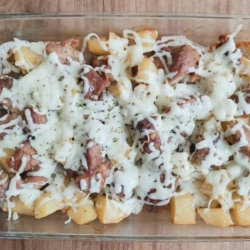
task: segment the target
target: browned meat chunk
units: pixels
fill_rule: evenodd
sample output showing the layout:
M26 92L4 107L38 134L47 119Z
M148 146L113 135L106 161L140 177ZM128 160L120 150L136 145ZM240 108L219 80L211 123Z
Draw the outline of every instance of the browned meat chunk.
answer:
M39 189L45 185L47 180L47 178L40 176L28 176L24 179L24 183L28 184L29 183L33 184L33 188L35 189Z
M142 144L143 148L143 152L146 153L150 154L151 152L151 150L149 148L149 144L152 143L154 144L155 149L161 151L160 146L161 148L161 142L159 134L156 130L152 123L150 123L146 118L140 121L139 121L136 127L138 130L142 132L144 130L153 130L153 132L150 132L149 136L145 136L140 139L140 143Z
M66 175L71 178L73 179L77 178L78 175L77 172L70 169L66 169L65 172L66 170Z
M61 42L49 42L46 47L46 51L47 55L52 54L50 53L55 52L57 55L62 64L69 64L69 62L67 58L70 57L72 60L79 61L79 55L80 53L77 49L76 51L76 47L78 47L80 40L78 39L71 39Z
M11 89L13 83L13 79L7 76L4 76L0 77L0 93L2 92L3 88L10 89Z
M163 69L165 71L164 65L163 64L159 57L153 57L153 61L155 65L158 69ZM166 64L168 63L166 62L168 61L164 60Z
M197 166L200 166L205 159L206 157L209 153L209 148L201 148L203 149L199 149L195 151L193 155L192 154L190 161L191 159L191 163Z
M249 157L250 160L250 134L249 130L245 127L243 125L243 130L245 134L245 137L247 141L248 142L246 146L242 147L241 146L240 152L245 155Z
M108 58L106 57L104 58L103 56L101 57L94 55L91 60L90 65L95 68L96 67L109 66L108 63Z
M171 52L173 62L169 69L170 72L179 72L171 79L169 79L169 83L172 84L176 83L181 79L188 74L188 68L191 67L195 67L195 69L198 65L199 59L200 58L198 52L190 46L188 45L183 45L183 46L172 48L170 50L170 54Z
M8 174L3 170L0 167L0 198L4 198L5 197L5 193L9 186L10 178Z
M39 162L35 159L32 156L36 154L36 150L30 146L29 142L24 142L22 147L17 149L16 150L12 156L8 159L6 161L10 168L11 168L15 171L19 171L20 168L22 164L23 157L27 158L26 159L26 163L24 167L22 172L29 171L27 170L31 170L36 166L37 166Z
M102 56L100 60L100 57L94 55L92 59L91 58L91 63L90 63L93 68L97 67L101 67L104 66L104 70L108 71L112 68L108 65L108 57L103 58ZM107 80L111 82L115 81L114 77L113 77L112 73L108 72L107 74L107 72L103 72L103 74Z
M223 45L223 44L229 40L229 35L227 34L223 34L219 36L218 39L220 42L216 44L211 45L210 48L212 51L218 48Z
M95 70L91 69L90 68L89 72L84 75L84 77L88 79L88 83L90 87L90 88L89 92L85 95L85 98L91 100L101 100L102 94L104 90L110 86L111 82L104 76L99 75Z
M164 57L163 59L170 73L172 73L176 72L177 73L173 77L168 79L168 80L170 84L174 84L176 83L185 77L189 72L188 73L188 68L193 67L197 67L198 65L200 56L199 56L198 52L189 45L182 45L184 46L174 47L165 47L162 49L170 53L172 57L172 63L170 66L168 63L167 58ZM158 69L162 69L165 70L164 66L162 62L159 57L154 57L154 63Z
M33 108L29 108L30 112L31 112L31 116L34 124L45 124L47 121L46 115L41 115L35 112Z
M17 118L20 112L18 111L20 110L11 107L12 104L10 100L8 99L4 99L7 101L2 105L2 103L0 103L0 118L3 118L0 121L0 125L8 124L8 123ZM6 134L5 132L1 132L0 135L1 140ZM6 127L5 129L11 129L15 126L8 126L10 127Z
M208 147L203 148L199 149L198 149L192 154L190 159L191 163L192 163L197 166L200 166L205 159L209 152L210 151ZM216 145L221 137L220 134L221 133L215 133L216 136L213 141L213 145ZM197 138L197 142L199 142L203 140L204 138L202 136L198 135Z
M100 145L93 140L88 140L88 143L93 143L93 145L86 150L86 152L85 156L87 161L88 169L88 170L78 176L75 180L76 184L80 185L80 183L82 179L86 182L87 186L85 190L82 191L88 192L91 187L91 178L95 178L96 181L100 182L99 190L101 190L103 187L105 183L107 176L109 175L110 165L107 161L107 160L102 157L102 150ZM100 174L100 176L96 175Z
M250 134L249 129L244 126L243 127L243 131L246 139L248 143L247 144L247 145L240 148L240 152L245 155L249 157L250 160ZM227 142L231 145L232 145L239 142L241 138L242 134L241 134L240 130L236 130L235 133L236 134L231 134L225 138ZM231 128L238 123L236 122L238 121L231 121L227 122L222 122L221 125L224 131L225 131L229 128Z
M198 96L191 95L185 98L178 99L176 104L181 108L190 107L190 105L194 104L199 101L203 102L202 101L202 98L201 100L202 95ZM164 113L167 113L171 111L171 108L170 107L166 107L164 111Z
M205 147L207 148L205 148L194 150L196 151L192 154L190 159L191 163L192 163L197 166L200 166L205 159L206 157L209 153L209 148ZM197 143L203 140L203 137L199 135L198 134L196 139ZM214 144L217 143L218 139L215 142L214 140Z
M243 97L246 103L245 105L247 106L250 105L250 89L244 89L239 92L243 93ZM239 102L239 97L237 91L235 94L231 96L231 98L237 105ZM248 113L244 113L241 117L249 117L250 115L250 113L246 112Z

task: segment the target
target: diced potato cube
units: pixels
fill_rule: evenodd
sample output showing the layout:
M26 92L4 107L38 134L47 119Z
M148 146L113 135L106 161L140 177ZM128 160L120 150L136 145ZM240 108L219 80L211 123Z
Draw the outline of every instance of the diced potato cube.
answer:
M233 218L235 221L237 225L242 226L250 226L250 206L244 206L243 204L238 202L238 203L235 204L233 209L232 210L232 214Z
M76 223L80 225L88 223L91 221L95 220L97 218L97 214L95 209L94 202L91 200L86 200L86 198L84 196L82 199L77 202L77 206L73 208L71 207L67 212L68 216Z
M136 81L139 82L150 83L156 79L157 77L157 68L153 62L153 61L148 58L144 58L140 64L139 63L138 72L136 77Z
M198 210L198 214L199 214L206 224L213 226L221 227L225 227L229 226L233 224L230 214L225 211L224 209L220 208L199 208Z
M63 208L63 204L62 202L55 199L54 199L50 193L44 193L34 202L35 212L35 218L39 219L47 216L54 213L55 212L62 209Z
M122 202L114 201L115 200L110 200L104 196L102 195L98 195L95 202L95 207L97 214L97 216L101 223L106 224L117 223L130 215L125 213L118 207L121 206L122 206Z
M154 49L154 44L158 36L158 31L154 29L147 28L143 28L145 29L142 29L137 32L142 39L142 45L144 49L144 52L147 52L152 51L153 47Z
M170 211L171 219L174 224L195 224L196 222L196 215L195 208L194 197L189 193L182 196L172 197L170 201Z
M109 53L109 51L104 50L101 45L100 42L101 41L107 42L107 38L105 37L99 37L100 41L95 37L91 37L88 41L88 47L89 51L96 55L108 55Z
M204 193L205 194L211 194L213 189L213 187L209 184L208 184L205 182L201 185L200 190L200 191Z
M18 62L18 65L21 69L23 73L27 73L29 70L34 68L39 65L42 61L42 56L35 53L30 50L30 48L26 47L21 47L19 50L14 52L14 57L16 62ZM27 65L25 65L25 63L28 63L29 67L27 69ZM19 65L20 61L22 63ZM21 61L25 60L24 61L24 62Z
M34 204L33 204L30 206L25 205L19 198L16 198L12 201L16 204L15 205L12 209L11 208L12 212L18 212L16 213L26 215L33 216L35 215L34 207Z
M6 171L7 172L11 172L11 170L8 165L6 161L9 158L14 154L14 150L10 149L5 148L7 149L2 149L2 150L5 154L5 156L1 157L0 158L0 167Z
M110 54L116 56L121 55L123 53L125 48L128 44L128 39L123 38L112 32L109 32L109 37L108 41L109 49Z
M118 82L114 82L114 84L113 82L109 88L109 92L115 96L116 97L118 97L121 93L121 91L118 84L116 83Z

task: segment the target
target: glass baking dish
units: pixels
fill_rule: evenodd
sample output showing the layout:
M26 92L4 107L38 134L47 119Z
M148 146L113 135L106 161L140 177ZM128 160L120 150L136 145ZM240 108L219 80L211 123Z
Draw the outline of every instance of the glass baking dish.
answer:
M250 16L224 16L169 14L152 14L114 13L68 13L66 14L32 14L0 15L0 43L8 41L15 37L31 41L46 40L62 40L74 36L83 36L91 32L104 35L109 31L113 31L119 33L124 29L136 29L144 27L153 27L157 29L161 35L185 35L193 41L201 44L206 45L216 42L218 35L233 32L237 25L243 24L243 28L237 37L237 41L245 41L249 40L250 28ZM0 211L0 237L5 238L49 238L68 239L107 240L117 241L122 240L181 241L250 240L250 229L239 227L217 228L206 225L197 215L197 224L193 226L183 225L171 225L168 207L158 207L146 206L139 215L132 215L118 224L106 225L100 224L97 220L89 224L81 226L71 223L67 225L63 223L68 219L64 214L58 212L42 220L38 220L28 216L20 216L19 221L7 220L8 215Z

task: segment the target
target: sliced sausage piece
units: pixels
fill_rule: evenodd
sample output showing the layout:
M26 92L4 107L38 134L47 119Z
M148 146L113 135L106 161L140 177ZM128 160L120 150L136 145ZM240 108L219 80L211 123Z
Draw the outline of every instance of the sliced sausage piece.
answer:
M78 176L75 180L76 184L80 185L81 180L84 180L86 183L86 188L82 191L88 192L91 187L91 181L94 177L94 181L100 183L99 188L101 191L109 174L110 166L110 165L107 161L107 160L102 157L102 150L101 145L100 145L93 140L90 139L86 142L89 144L93 144L88 148L87 148L85 156L87 161L88 169L88 170Z
M143 152L149 154L152 152L149 148L149 144L152 143L154 144L155 149L161 151L160 146L161 148L161 142L159 134L156 130L153 124L150 122L149 122L146 118L140 121L139 121L136 127L139 131L150 130L150 131L153 130L149 134L148 136L143 136L145 137L140 138L140 143L142 144L143 148Z
M100 100L102 96L103 91L109 87L111 83L108 79L104 76L99 75L95 70L91 69L90 68L89 72L84 75L85 79L86 77L88 81L89 82L84 84L88 84L90 88L88 93L85 96L86 99L93 100ZM86 82L86 79L85 80Z
M46 47L46 54L48 55L54 52L56 53L59 59L62 64L69 64L68 57L75 61L79 61L79 57L80 53L79 51L75 49L79 44L80 40L78 39L71 39L61 42L49 42Z
M31 146L29 142L24 142L22 147L17 149L16 150L12 156L8 159L6 161L9 167L13 169L14 171L18 172L20 168L22 166L22 168L22 172L28 171L33 169L33 168L39 164L39 163L40 162L32 157L36 154L36 150L32 147ZM26 163L24 167L22 165L22 162L24 156L25 158Z

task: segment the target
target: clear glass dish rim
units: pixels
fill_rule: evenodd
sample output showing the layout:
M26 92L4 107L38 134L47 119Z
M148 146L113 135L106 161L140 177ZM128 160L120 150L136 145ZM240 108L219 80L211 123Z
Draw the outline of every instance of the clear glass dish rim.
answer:
M178 19L207 19L220 20L218 19L225 20L239 20L250 19L250 15L234 14L218 14L210 13L212 14L194 13L183 13L179 12L175 13L161 12L50 12L45 13L0 13L0 20L13 20L26 19L24 20L33 19L45 19L68 18L80 18L78 17L87 18L114 18L112 17L121 18L135 18L139 17L148 18L167 19L165 18Z
M215 14L187 13L141 12L65 12L55 13L0 13L0 21L9 20L24 20L47 19L79 18L143 18L166 19L198 19L225 20L242 20L250 19L250 15L228 14ZM122 236L118 235L101 234L80 234L58 233L53 233L49 234L45 233L17 232L7 231L9 232L0 232L0 239L6 238L11 239L46 239L69 240L108 241L145 241L172 242L174 241L183 242L197 241L195 242L218 241L250 241L250 236L239 236L235 235L221 236L188 236L180 235L182 236L154 235L126 235Z
M209 242L213 241L222 242L235 242L250 241L250 236L234 236L230 235L226 236L184 236L150 235L139 235L129 236L111 235L105 234L101 235L97 234L84 234L54 233L50 234L42 233L37 233L15 232L0 232L0 240L3 239L43 239L70 240L74 240L97 241L118 241L122 242L127 241L150 242L192 242Z

